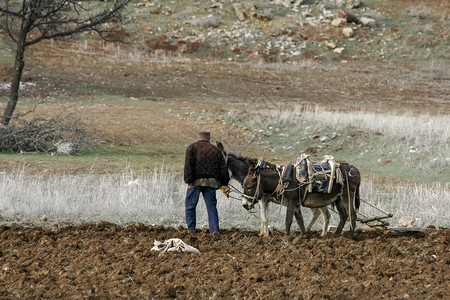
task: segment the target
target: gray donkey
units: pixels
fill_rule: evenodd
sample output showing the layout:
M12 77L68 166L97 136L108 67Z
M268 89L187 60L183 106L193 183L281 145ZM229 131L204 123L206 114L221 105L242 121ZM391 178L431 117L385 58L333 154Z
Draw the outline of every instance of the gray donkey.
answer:
M298 201L283 201L281 204L281 200L272 197L272 193L265 195L264 200L260 201L261 221L262 222L260 235L268 236L268 230L267 221L268 202L272 202L285 205L287 208L285 223L285 230L287 235L289 235L294 215L300 228L301 233L305 235L305 230L303 219L300 209L300 205ZM231 152L226 152L222 143L217 141L217 146L223 153L230 173L230 177L238 181L242 186L248 173L250 168L255 168L258 164L258 159L250 158ZM330 214L327 207L321 207L319 208L311 208L313 215L312 219L308 225L306 231L310 231L321 213L324 221L321 236L326 236L330 218ZM257 201L250 204L246 202L242 205L247 209L253 208ZM266 162L269 169L275 170L276 166L268 162ZM266 231L263 231L263 227L267 229Z

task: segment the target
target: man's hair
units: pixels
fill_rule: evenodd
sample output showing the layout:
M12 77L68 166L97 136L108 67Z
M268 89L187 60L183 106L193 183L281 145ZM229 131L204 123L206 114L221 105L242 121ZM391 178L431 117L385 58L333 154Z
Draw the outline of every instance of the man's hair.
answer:
M210 138L210 132L204 131L198 133L198 138L201 139L208 140L209 142Z

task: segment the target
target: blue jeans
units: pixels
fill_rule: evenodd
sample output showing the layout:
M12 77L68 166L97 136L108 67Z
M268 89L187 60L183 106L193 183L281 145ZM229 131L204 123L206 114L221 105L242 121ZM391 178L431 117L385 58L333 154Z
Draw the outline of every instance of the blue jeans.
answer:
M199 198L200 192L202 193L206 206L208 215L209 227L210 233L219 232L219 221L217 207L216 189L210 187L192 186L192 188L187 190L185 202L185 206L186 220L188 230L195 230L196 226L196 208Z

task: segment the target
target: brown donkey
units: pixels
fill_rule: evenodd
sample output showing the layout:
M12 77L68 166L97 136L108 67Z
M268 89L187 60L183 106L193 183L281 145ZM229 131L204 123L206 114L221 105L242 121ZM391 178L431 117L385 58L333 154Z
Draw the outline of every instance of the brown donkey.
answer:
M243 185L244 180L248 173L250 167L256 167L259 163L258 159L245 157L240 154L225 151L223 144L221 142L217 142L217 146L222 152L225 158L229 171L231 177ZM307 225L306 231L310 231L320 214L322 214L324 222L322 228L321 236L325 236L327 233L330 216L327 206L321 208L311 208L313 216L308 226ZM299 209L294 212L295 207L289 206L286 213L286 225L286 234L290 234L290 229L293 219L294 215L302 233L305 234L304 222ZM287 206L285 202L281 203L278 200L275 202L273 196L268 194L267 201L261 201L260 204L264 205L265 209L260 211L264 214L268 209L269 202L274 202L280 204ZM268 162L266 162L268 168L275 170L276 166ZM254 205L248 205L247 203L243 203L246 209L251 209ZM259 234L265 235L262 230ZM263 209L261 205L259 209Z

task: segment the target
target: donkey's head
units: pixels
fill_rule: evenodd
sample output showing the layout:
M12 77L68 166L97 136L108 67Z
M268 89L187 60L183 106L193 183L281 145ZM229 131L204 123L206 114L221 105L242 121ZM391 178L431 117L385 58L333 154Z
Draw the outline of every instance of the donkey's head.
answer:
M249 167L254 166L258 163L258 159L247 158L238 153L230 152L225 151L223 144L220 142L215 143L224 156L227 166L229 171L230 177L236 180L241 184L243 184L244 179L248 173Z
M258 198L261 194L260 189L260 167L256 166L250 166L248 173L243 182L243 192L242 203L243 207L248 210L252 209L258 200Z

